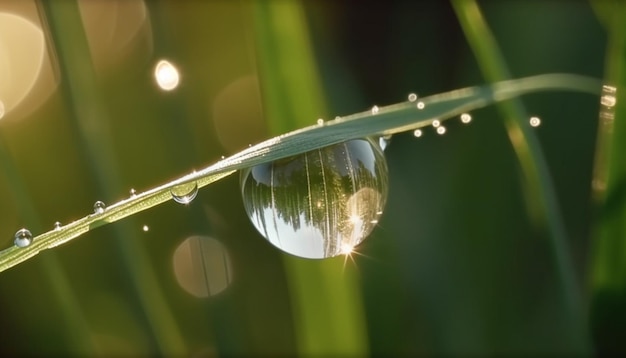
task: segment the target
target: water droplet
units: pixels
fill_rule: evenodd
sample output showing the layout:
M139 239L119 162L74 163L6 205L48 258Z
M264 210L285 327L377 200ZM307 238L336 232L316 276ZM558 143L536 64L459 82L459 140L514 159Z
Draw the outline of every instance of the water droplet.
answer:
M441 124L439 120L436 119L432 121L432 126L436 128L440 126L440 124Z
M326 258L342 254L342 248L357 246L373 229L385 205L388 189L388 178L387 165L382 151L375 141L367 139L358 139L315 150L299 155L245 169L241 173L241 184L244 206L254 226L273 245L292 255L308 258Z
M93 209L94 207L94 214L101 214L105 212L106 206L102 201L96 201L94 204Z
M541 121L539 117L534 116L530 118L529 122L532 127L538 127L541 123Z
M413 93L411 93L408 95L408 99L411 103L412 102L416 101L418 97L417 94Z
M379 107L375 105L374 105L371 110L372 115L373 114L377 114L379 111Z
M194 181L188 183L182 184L175 187L170 190L173 200L181 204L188 204L196 198L198 192L198 188L197 183Z
M14 240L14 244L18 247L25 247L29 246L32 242L33 237L30 231L24 228L22 228L15 233Z
M415 131L414 129L413 135L416 137L421 137L422 135L423 134L421 129L416 129Z
M130 196L133 197L137 196L136 195L136 190L133 188L131 188L130 192Z
M436 128L436 132L440 135L442 135L446 133L446 128L444 126L440 126Z
M61 223L57 221L57 222L54 223L54 229L56 230L60 230L61 228Z
M339 116L337 116L333 119L336 121L342 120L341 119L341 117Z
M149 226L147 225L143 225L142 230L145 232L149 231Z
M321 126L322 125L324 124L324 119L320 118L318 119L317 120L317 124Z
M420 108L420 110L425 108L425 106L424 102L420 101L419 103L418 101L416 106L419 110Z
M461 114L460 118L462 122L463 123L467 124L467 123L471 122L472 118L470 114L466 113L462 113L464 114Z
M379 147L384 151L391 141L391 135L387 135L379 137Z
M223 156L222 154L221 159L224 160L225 158L224 154Z
M180 79L179 73L176 67L171 63L165 60L160 60L155 67L154 75L158 86L162 89L166 91L170 91L174 89L178 86Z

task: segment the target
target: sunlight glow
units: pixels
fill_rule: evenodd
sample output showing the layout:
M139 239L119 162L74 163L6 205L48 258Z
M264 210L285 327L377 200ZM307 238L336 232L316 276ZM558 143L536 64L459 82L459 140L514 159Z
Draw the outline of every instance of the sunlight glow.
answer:
M165 60L160 60L155 67L155 78L159 87L166 91L170 91L174 89L178 86L180 79L179 72L177 68L171 63Z

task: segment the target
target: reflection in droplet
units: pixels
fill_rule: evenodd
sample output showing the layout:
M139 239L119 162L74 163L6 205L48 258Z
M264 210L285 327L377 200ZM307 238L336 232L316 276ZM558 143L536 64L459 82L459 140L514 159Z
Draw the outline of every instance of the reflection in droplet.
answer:
M176 186L170 190L173 200L181 204L188 204L193 201L197 195L198 189L197 183L195 181L187 183Z
M174 89L178 86L180 79L179 73L176 67L170 62L165 60L160 60L155 67L154 75L157 83L160 88L166 91L170 91Z
M460 118L462 122L467 124L467 123L471 122L472 118L470 114L466 113L462 113L464 114L461 114Z
M377 114L379 111L379 107L375 105L374 105L371 110L372 115L373 114Z
M25 247L29 246L32 242L33 237L30 231L24 228L18 230L15 235L14 238L14 244L18 247Z
M232 268L230 258L227 250L222 243L215 239L207 236L191 236L184 240L176 249L173 256L173 266L175 275L178 282L183 289L194 296L201 298L212 296L224 291L232 281Z
M446 128L444 126L440 126L436 128L436 132L440 135L442 135L446 133Z
M94 210L94 214L101 214L105 212L106 206L102 201L96 201L94 204L93 208Z
M440 124L441 124L439 120L436 119L432 121L432 126L436 128L440 126Z
M408 95L408 99L411 103L412 102L416 101L418 97L417 94L413 93L412 93Z
M414 129L413 135L416 137L421 137L423 133L422 134L422 130L418 129L416 129L415 131Z
M539 117L534 116L530 118L529 122L532 127L538 127L541 123L541 121Z
M288 158L246 169L241 172L241 183L244 206L253 224L262 235L276 247L295 256L310 258L325 258L342 254L342 245L346 243L356 247L376 226L371 223L381 215L387 197L388 185L387 167L383 153L376 143L368 139L360 139L337 144Z

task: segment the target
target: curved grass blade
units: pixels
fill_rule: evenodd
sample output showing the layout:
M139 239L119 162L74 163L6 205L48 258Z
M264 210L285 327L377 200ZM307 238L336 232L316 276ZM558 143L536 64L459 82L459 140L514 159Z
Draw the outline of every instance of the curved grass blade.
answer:
M241 169L299 154L352 139L394 134L430 125L434 119L443 120L497 102L540 91L569 91L582 92L596 95L600 93L601 83L598 79L572 74L547 74L513 80L503 81L489 85L470 87L425 97L418 102L424 109L419 109L415 102L404 102L387 106L379 107L377 112L367 111L354 114L326 122L322 125L314 125L271 138L205 168L111 205L102 214L91 214L57 229L46 232L35 237L31 245L25 248L11 247L0 252L0 272L16 265L34 256L41 251L61 245L95 228L114 222L172 199L170 190L178 186L194 182L201 188L225 177Z

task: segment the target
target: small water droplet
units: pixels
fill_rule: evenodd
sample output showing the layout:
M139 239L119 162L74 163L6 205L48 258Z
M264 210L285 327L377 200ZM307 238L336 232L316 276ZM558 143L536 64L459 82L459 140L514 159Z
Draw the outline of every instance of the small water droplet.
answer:
M149 231L149 226L147 225L143 225L142 230L145 232Z
M415 131L414 129L413 135L416 137L421 137L423 133L421 129L416 129Z
M460 118L462 122L463 123L467 124L467 123L471 122L472 118L470 114L466 113L462 113L464 114L461 114Z
M54 223L54 228L55 230L59 230L61 227L61 223L57 221L57 222Z
M322 125L324 124L324 119L320 118L318 119L317 120L317 124L321 126Z
M440 126L440 124L441 124L439 120L436 119L432 121L432 126L436 128Z
M14 244L18 247L26 247L30 245L32 243L33 237L30 231L24 228L22 228L15 233L14 238Z
M418 97L417 94L413 93L411 93L408 95L408 99L411 103L412 102L416 101Z
M223 156L222 154L221 159L224 160L225 158L224 154Z
M391 141L391 135L387 135L379 137L379 147L384 151Z
M94 204L93 209L94 207L94 214L101 214L105 212L106 206L102 201L96 201Z
M538 127L541 123L541 121L539 117L534 116L530 118L529 122L532 127Z
M135 197L136 195L136 190L133 188L131 188L130 191L130 195L131 197Z
M254 226L270 243L287 253L304 258L326 258L342 254L343 248L356 246L365 239L374 228L386 201L388 189L388 174L384 154L376 142L368 139L358 139L322 148L299 155L245 169L241 173L241 185L244 207Z
M424 102L420 101L421 102L417 102L416 106L419 110L420 108L420 110L425 108L425 106Z
M183 184L174 187L170 190L173 200L181 204L188 204L192 202L196 197L198 192L198 188L197 183L195 181Z
M377 114L379 111L379 107L375 105L374 105L371 110L372 115L373 114Z
M442 135L446 133L446 128L444 126L440 126L436 128L436 132L440 135Z
M334 120L337 121L341 120L341 117L339 116L335 116Z

